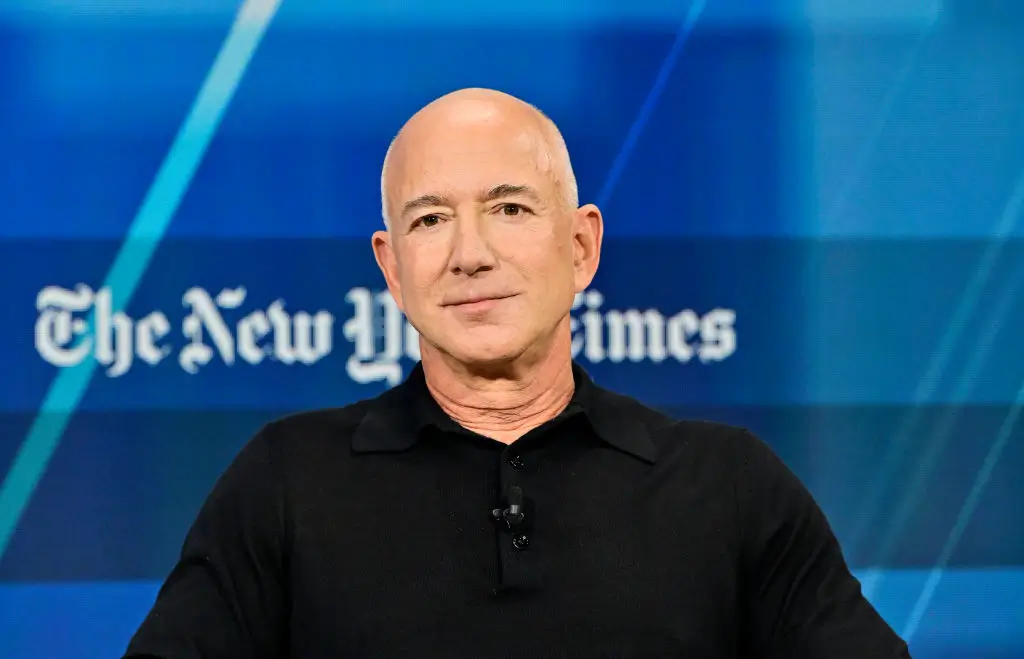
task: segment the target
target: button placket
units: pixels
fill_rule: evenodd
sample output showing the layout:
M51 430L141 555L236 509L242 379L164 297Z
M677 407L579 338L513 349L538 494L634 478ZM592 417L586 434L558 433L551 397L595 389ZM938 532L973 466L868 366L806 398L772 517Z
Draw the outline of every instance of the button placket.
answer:
M499 560L501 567L501 588L531 588L540 584L529 548L532 544L533 510L531 503L528 461L518 452L509 450L503 457L499 472L502 497L500 515L494 515L499 522L496 526L496 531L499 535L498 542Z

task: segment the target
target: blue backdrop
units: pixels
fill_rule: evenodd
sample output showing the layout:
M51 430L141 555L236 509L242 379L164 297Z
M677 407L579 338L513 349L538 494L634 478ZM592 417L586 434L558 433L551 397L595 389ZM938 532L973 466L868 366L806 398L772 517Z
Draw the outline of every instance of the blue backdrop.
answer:
M0 350L0 647L2 659L96 659L119 655L175 558L189 524L217 475L259 425L280 414L373 396L399 380L418 356L414 336L387 296L369 250L369 233L380 226L379 168L388 143L408 115L436 96L466 85L500 88L540 105L564 130L585 200L599 202L607 217L606 251L599 277L574 310L577 357L600 382L680 415L712 418L748 426L765 438L809 485L830 518L868 595L920 658L1024 658L1024 389L1024 297L1024 5L994 0L642 0L323 2L315 0L5 1L0 6Z

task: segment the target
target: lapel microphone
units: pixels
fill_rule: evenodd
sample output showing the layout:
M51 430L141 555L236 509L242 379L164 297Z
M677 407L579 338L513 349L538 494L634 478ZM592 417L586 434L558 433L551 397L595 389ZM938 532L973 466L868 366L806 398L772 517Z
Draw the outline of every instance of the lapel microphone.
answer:
M497 521L503 521L510 528L519 524L525 519L524 500L522 489L517 486L510 486L507 500L509 504L504 508L496 508L492 509L491 514L492 518Z

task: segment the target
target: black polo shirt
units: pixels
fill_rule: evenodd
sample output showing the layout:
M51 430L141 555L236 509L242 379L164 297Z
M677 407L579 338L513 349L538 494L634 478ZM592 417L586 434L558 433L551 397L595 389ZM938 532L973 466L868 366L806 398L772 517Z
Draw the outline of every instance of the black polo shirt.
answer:
M217 483L189 533L180 558L125 656L167 659L316 659L412 657L490 658L589 657L876 659L908 657L906 647L863 597L822 514L805 489L764 443L746 431L712 423L674 420L635 401L598 387L575 365L576 392L568 408L557 417L508 446L461 428L443 413L428 392L419 366L403 384L377 398L338 409L300 414L267 425L245 447Z

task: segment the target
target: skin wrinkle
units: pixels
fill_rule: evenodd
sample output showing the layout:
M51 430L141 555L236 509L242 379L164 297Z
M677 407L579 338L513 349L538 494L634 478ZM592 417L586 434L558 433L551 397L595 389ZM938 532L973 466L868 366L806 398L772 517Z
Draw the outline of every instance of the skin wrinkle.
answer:
M469 89L451 93L425 106L402 127L387 154L382 172L382 206L388 228L373 235L374 252L394 299L420 335L420 353L428 386L441 407L462 425L507 444L557 414L568 404L573 392L569 314L575 295L590 285L598 264L604 224L599 210L590 204L577 208L576 185L565 144L556 126L536 108L507 94L491 90Z

